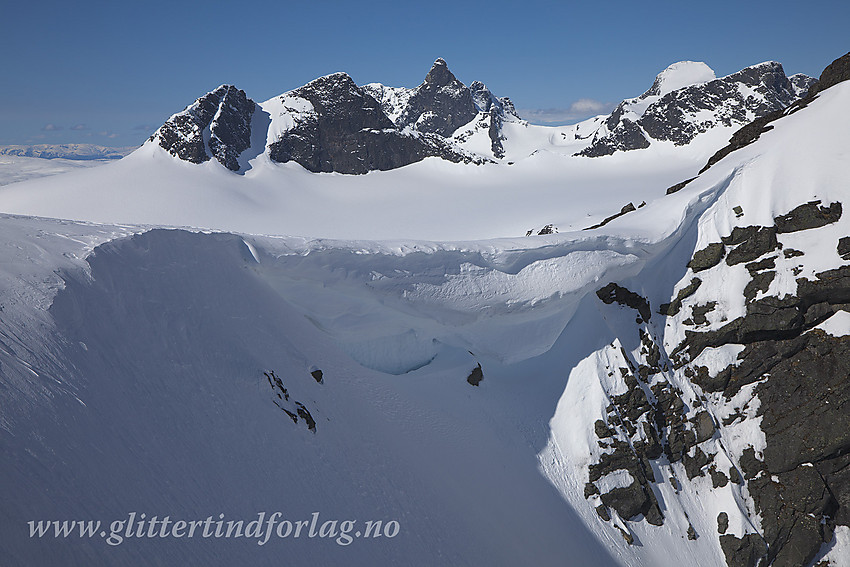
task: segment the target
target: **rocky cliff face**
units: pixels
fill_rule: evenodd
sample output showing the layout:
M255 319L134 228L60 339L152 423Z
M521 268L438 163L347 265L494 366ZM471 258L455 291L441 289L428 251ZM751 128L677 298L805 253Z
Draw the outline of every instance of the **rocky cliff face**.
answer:
M239 169L238 158L251 144L251 123L256 104L246 96L245 92L231 85L223 85L201 97L183 111L173 116L149 138L174 156L192 163L203 163L213 157L228 169L235 171Z
M636 99L631 99L621 102L593 137L592 142L579 155L597 157L620 151L647 148L652 140L671 141L678 146L688 144L698 135L718 126L744 125L755 119L783 109L802 96L815 81L804 75L795 75L791 80L786 76L781 65L774 61L746 68L729 76L682 87L666 92L662 90L662 74L648 91Z
M631 535L615 519L660 525L668 521L656 495L663 484L677 494L686 482L711 495L735 494L741 506L724 505L714 533L699 533L689 525L686 538L716 537L729 566L808 566L833 538L837 526L850 526L850 335L846 334L850 318L850 242L843 203L813 200L801 203L764 224L742 224L745 212L741 205L715 212L710 224L720 237L694 250L667 303L652 307L642 295L614 281L596 293L602 302L632 312L640 341L638 352L611 345L602 381L610 384L608 413L594 425L601 453L589 465L585 495L602 520L620 529L630 544ZM817 94L849 78L850 53L829 67L806 100L774 117L774 123L805 108ZM758 82L769 92L785 91L787 84L774 66L749 70L743 81Z
M426 133L400 131L384 112L378 102L360 87L346 73L336 73L317 80L279 97L293 124L282 132L268 147L269 158L280 163L295 161L310 171L361 174L369 171L394 169L434 156L456 162L473 159L448 146L440 137ZM301 112L294 112L296 106Z

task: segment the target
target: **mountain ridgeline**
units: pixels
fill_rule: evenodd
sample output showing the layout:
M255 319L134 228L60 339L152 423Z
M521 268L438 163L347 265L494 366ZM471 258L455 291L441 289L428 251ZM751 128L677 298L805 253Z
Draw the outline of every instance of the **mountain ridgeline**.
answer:
M530 154L526 146L513 148L513 139L532 133L536 150L546 148L553 137L569 138L575 157L597 157L647 148L653 143L671 142L678 146L687 145L701 134L718 127L737 127L782 109L802 97L816 80L804 75L786 76L779 62L761 63L720 79L703 63L681 62L666 68L643 95L621 102L608 117L595 117L578 125L573 133L553 132L556 128L530 125L520 118L510 99L497 97L479 80L467 86L452 73L443 59L437 59L421 84L414 88L388 87L376 82L359 87L345 72L327 75L263 103L256 103L233 85L222 85L172 117L149 138L177 158L197 164L213 159L235 173L246 170L248 160L263 153L276 163L296 162L309 171L361 174L376 170L391 170L434 157L457 163L482 164L522 159Z

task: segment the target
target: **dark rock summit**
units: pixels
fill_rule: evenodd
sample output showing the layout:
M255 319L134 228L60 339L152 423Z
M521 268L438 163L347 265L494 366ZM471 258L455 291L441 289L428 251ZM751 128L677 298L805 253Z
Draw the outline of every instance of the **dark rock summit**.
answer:
M378 102L361 88L345 73L336 73L315 80L283 96L305 99L312 105L313 111L300 115L293 127L283 132L278 139L269 145L269 155L272 161L283 162L295 161L311 172L334 172L352 174L360 174L375 170L388 170L404 166L431 156L437 156L456 162L470 159L451 148L436 136L401 133L383 111Z
M470 89L454 76L443 59L437 59L422 84L415 88L397 123L400 128L411 126L420 132L449 136L458 128L476 118L477 112Z
M255 108L255 103L246 96L245 92L231 85L223 85L201 97L183 111L171 117L150 139L158 142L161 147L176 157L192 163L203 163L213 157L228 169L235 171L239 169L238 156L251 146L251 121ZM204 140L208 135L208 143Z

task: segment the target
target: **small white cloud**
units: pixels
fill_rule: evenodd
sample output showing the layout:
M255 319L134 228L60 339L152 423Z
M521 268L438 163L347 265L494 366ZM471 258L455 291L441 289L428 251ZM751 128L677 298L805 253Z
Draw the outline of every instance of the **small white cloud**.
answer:
M578 114L598 114L610 110L611 105L591 99L584 98L576 101L571 104L569 110L570 112Z
M72 126L71 125L70 130L77 131L84 131L90 129L84 124L76 124Z
M42 129L42 131L58 131L63 129L63 127L62 126L58 126L52 123L47 123L49 124L44 125Z
M587 98L582 98L570 104L569 108L525 109L519 110L520 116L533 123L548 124L562 123L580 120L610 111L615 105Z

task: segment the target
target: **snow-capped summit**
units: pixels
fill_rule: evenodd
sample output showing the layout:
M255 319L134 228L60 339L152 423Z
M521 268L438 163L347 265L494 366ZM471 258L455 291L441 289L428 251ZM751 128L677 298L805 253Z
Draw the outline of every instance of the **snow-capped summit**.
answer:
M719 127L740 127L754 119L784 108L800 97L815 80L804 75L796 76L793 81L786 76L780 63L767 62L752 66L722 78L712 78L713 72L705 63L681 62L669 67L658 76L650 89L639 97L622 101L593 135L591 143L578 154L583 156L598 157L616 152L647 148L655 141L672 142L676 145L687 145L699 135Z
M665 70L658 74L652 86L641 98L645 98L649 96L663 96L668 93L678 89L693 85L710 81L716 78L715 72L706 64L702 62L686 61L681 61L668 66Z

